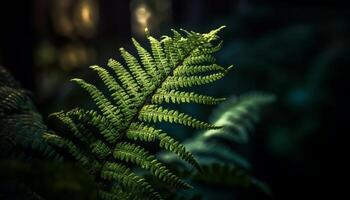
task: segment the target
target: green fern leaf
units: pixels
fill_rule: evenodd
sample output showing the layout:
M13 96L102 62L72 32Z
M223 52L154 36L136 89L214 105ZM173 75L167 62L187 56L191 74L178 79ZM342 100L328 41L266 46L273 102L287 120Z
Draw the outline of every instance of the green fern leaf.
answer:
M124 194L128 186L135 188L142 189L143 180L136 176L126 167L121 163L128 162L152 172L153 176L170 185L181 188L188 188L192 187L174 174L153 155L141 146L131 143L130 139L146 142L159 141L159 146L171 152L200 170L200 167L194 157L182 144L159 129L154 128L150 123L161 122L176 123L196 128L207 129L217 129L221 127L203 122L179 111L163 108L158 104L169 103L192 103L212 105L216 104L224 99L194 93L190 91L181 91L180 88L211 83L222 78L231 67L225 69L215 63L214 53L220 49L221 43L217 44L218 37L216 34L224 27L221 27L213 31L203 34L183 30L184 35L172 29L173 36L164 36L159 40L153 37L146 31L146 35L151 47L149 52L134 39L132 41L138 53L138 57L132 55L123 48L119 48L121 55L125 62L125 66L116 60L110 59L107 64L108 68L96 66L89 67L100 77L108 93L103 93L96 86L78 78L72 80L89 93L98 110L84 110L79 108L56 115L62 122L68 126L73 135L81 142L85 143L86 147L82 150L69 139L49 136L59 145L67 147L69 152L84 166L93 172L95 176L100 176L95 172L101 171L100 175L108 181L112 181L113 185L102 182L101 195L104 199L115 199L119 194L127 199L134 198ZM155 197L150 185L144 186L150 199ZM92 138L91 133L97 131L94 135ZM110 171L111 167L117 169Z

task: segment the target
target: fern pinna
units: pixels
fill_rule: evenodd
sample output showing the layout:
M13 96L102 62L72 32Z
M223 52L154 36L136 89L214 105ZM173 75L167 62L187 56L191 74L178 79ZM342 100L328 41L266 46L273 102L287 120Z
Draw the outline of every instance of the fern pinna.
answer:
M221 43L217 34L223 27L217 29L204 34L182 30L183 34L173 29L173 36L162 36L160 41L149 35L147 30L146 35L151 47L151 53L144 48L134 39L131 39L138 53L139 60L124 49L120 48L121 55L125 61L126 66L113 59L108 60L107 68L96 66L89 67L100 77L108 91L108 95L104 93L94 85L77 78L71 80L89 93L98 110L86 110L78 108L65 112L59 112L52 114L69 128L74 137L64 137L53 134L47 137L51 142L68 150L76 160L91 172L101 184L100 196L104 199L126 199L143 198L158 199L162 198L145 179L131 171L129 164L133 164L151 172L155 177L173 187L186 189L192 187L174 174L152 154L134 142L136 140L145 142L158 141L160 147L176 154L200 171L200 166L189 151L179 142L160 129L154 127L151 123L162 122L175 123L202 129L216 129L220 127L203 122L179 111L164 108L160 104L169 103L180 103L215 104L225 99L216 98L187 91L181 91L180 89L198 85L204 85L220 79L226 74L230 67L226 69L216 64L213 54L221 48ZM98 130L98 135L92 130Z

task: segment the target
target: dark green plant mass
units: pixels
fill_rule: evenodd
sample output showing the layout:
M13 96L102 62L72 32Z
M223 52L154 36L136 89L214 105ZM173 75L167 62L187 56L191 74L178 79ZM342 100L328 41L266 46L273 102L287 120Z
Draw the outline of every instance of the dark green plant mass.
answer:
M42 154L47 157L53 157L59 160L61 158L50 145L45 142L42 136L46 134L47 128L42 120L42 116L39 114L30 97L30 93L20 87L19 83L11 76L7 70L0 66L0 144L1 148L0 157L9 159L14 158L20 158L27 159L31 156L28 152Z

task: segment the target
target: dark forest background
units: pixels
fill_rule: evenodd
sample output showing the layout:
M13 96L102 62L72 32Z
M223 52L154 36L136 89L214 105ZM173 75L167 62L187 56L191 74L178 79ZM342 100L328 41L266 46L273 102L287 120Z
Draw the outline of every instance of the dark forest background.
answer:
M118 49L121 45L133 52L130 40L132 36L142 41L143 37L142 31L145 26L149 27L151 34L158 36L170 33L170 28L182 28L201 32L205 32L223 25L228 26L221 34L224 41L223 49L218 54L218 62L225 66L235 64L235 69L224 79L211 87L202 89L207 93L218 96L238 95L250 91L263 91L276 94L278 100L266 110L252 137L252 142L244 147L244 154L252 164L254 175L263 180L271 187L274 199L293 199L327 197L334 199L346 190L345 165L348 156L341 156L346 150L344 146L348 116L346 109L349 70L350 28L349 7L339 1L290 1L224 0L134 0L130 1L94 0L29 0L23 1L13 0L0 2L1 23L0 38L0 64L8 69L21 83L24 88L33 91L37 107L44 116L58 110L71 108L77 105L89 104L89 100L68 79L77 76L95 80L95 76L88 70L88 66L95 64L104 66L110 57L118 58ZM40 185L39 194L49 199L60 198L74 198L63 194L67 189L65 185L69 180L74 191L88 191L89 185L83 177L69 177L69 171L60 186L51 186L50 165L42 171L48 175L40 184L34 175L25 178L28 184ZM212 108L201 109L191 106L184 106L181 108L204 119L211 113ZM176 132L176 138L186 139L194 130L184 128ZM72 168L61 169L63 174Z

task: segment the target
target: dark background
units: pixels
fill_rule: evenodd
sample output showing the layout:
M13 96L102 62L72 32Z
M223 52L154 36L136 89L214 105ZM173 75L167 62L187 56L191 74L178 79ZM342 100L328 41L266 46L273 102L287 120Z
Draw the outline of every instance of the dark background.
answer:
M95 76L86 67L94 64L105 65L109 57L118 58L117 51L120 45L134 53L130 40L131 35L142 41L142 34L138 30L143 28L142 17L150 16L146 23L151 33L157 36L170 33L170 28L182 28L201 32L205 32L223 25L228 27L221 33L224 43L222 51L218 53L218 62L225 66L234 64L235 68L225 79L203 91L218 96L236 95L251 91L263 91L277 94L278 101L267 109L252 138L247 156L252 164L254 175L263 180L271 187L275 199L292 199L328 197L333 200L344 191L346 186L345 169L346 156L341 156L346 150L341 141L345 142L347 114L348 73L346 69L350 66L349 7L339 1L292 1L222 0L152 0L148 1L76 0L33 0L21 1L1 1L0 64L10 70L25 88L33 91L38 109L45 116L54 111L71 108L77 105L89 104L88 99L84 98L73 84L69 83L69 79L77 76L95 80ZM213 109L201 109L183 106L184 110L206 119ZM183 128L184 132L178 133L177 138L185 139L192 130ZM76 17L83 11L78 9L90 9L87 19Z

